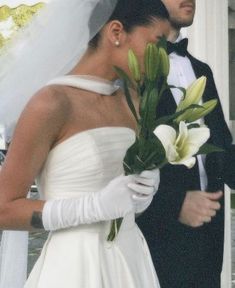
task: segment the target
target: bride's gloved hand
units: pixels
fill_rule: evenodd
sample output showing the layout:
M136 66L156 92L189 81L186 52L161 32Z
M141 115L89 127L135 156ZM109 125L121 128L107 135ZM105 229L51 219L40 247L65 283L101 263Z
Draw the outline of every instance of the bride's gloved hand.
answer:
M153 197L157 191L159 186L160 180L160 176L159 169L156 169L152 170L146 170L139 174L140 175L134 175L133 177L133 181L127 185L127 186L137 193L134 193L132 197L134 202L135 212L136 213L141 213L148 208L152 201Z
M128 187L128 183L134 182L132 181L133 176L118 176L108 183L102 190L92 193L84 193L84 195L78 198L66 199L60 199L50 200L45 203L42 213L43 224L45 229L50 231L77 226L81 224L87 224L107 220L111 220L123 217L130 212L134 210L134 202L132 197L135 192ZM135 184L136 189L141 184Z

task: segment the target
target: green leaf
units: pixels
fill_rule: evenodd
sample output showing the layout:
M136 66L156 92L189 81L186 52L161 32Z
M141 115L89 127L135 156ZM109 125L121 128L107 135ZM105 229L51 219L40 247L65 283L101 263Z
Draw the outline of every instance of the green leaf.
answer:
M180 111L173 114L172 114L165 116L162 117L158 119L157 120L155 123L156 127L157 126L164 124L167 124L172 125L172 122L177 118L183 114L188 110L196 108L203 108L203 107L197 104L193 104L188 107Z
M150 91L149 96L148 107L149 105L148 114L146 116L146 120L145 127L148 127L148 129L153 131L155 129L156 117L156 108L158 104L159 100L159 94L157 89L155 88Z
M109 234L107 238L107 241L113 241L117 235L120 229L123 219L124 218L117 218L119 219L112 220L111 224L111 228Z
M163 146L159 139L152 133L154 132L149 132L149 136L147 139L143 139L142 141L142 145L139 146L139 156L145 164L145 166L146 168L154 164L158 166L161 162L162 163L166 156L164 147Z
M212 153L215 152L224 152L224 149L221 148L211 144L207 144L207 143L203 145L202 145L197 154L197 155L206 154Z
M178 87L173 85L169 85L167 86L171 89L172 88L177 89L181 91L183 93L182 98L185 98L186 93L186 89L182 87Z
M133 174L133 169L135 162L135 158L137 154L138 156L139 148L139 142L137 137L133 145L129 147L127 151L123 161L123 165L125 173L125 175L128 175Z
M124 79L124 84L123 82L124 87L124 91L127 102L130 109L137 123L139 123L139 119L137 115L137 113L135 109L135 107L132 100L131 94L130 94L128 86L126 81Z
M129 107L132 113L135 118L136 122L139 123L139 119L136 112L135 107L133 103L131 95L129 91L129 87L131 87L135 89L133 84L129 77L123 70L116 66L114 66L114 69L119 77L123 80L124 89L124 93Z
M166 51L167 49L167 40L165 36L161 36L163 37L160 37L159 42L158 40L157 46L164 48Z
M189 128L187 129L197 128L201 127L200 124L196 123L192 123L187 126Z

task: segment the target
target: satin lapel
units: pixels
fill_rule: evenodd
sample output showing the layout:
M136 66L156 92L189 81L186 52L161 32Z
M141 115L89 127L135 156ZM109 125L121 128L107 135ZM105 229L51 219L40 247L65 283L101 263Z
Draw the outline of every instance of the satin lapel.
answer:
M208 79L207 71L203 68L205 68L203 64L188 53L187 56L189 59L192 65L193 69L195 73L196 78L198 78L202 76L206 76ZM202 96L204 102L210 100L209 93L207 85L205 89L205 94L204 92L203 98Z
M199 62L193 57L188 52L187 56L189 59L192 65L193 69L195 73L196 78L201 77L203 74L204 76L202 69L200 68L202 68Z
M218 153L207 154L206 157L205 166L207 174L208 180L208 184L207 191L216 191L222 189L221 182L223 171L223 156ZM215 97L214 95L211 95L213 92L211 85L211 77L208 73L206 68L203 63L202 63L193 57L189 54L188 56L190 60L195 73L196 77L207 76L207 83L203 97L204 102L209 100ZM222 147L222 143L221 142L222 138L220 133L219 133L217 125L218 125L218 121L216 112L215 110L210 113L204 118L205 124L209 127L210 131L210 139L207 141L210 143Z
M189 54L187 56L190 60L194 71L195 73L196 78L198 78L202 76L206 76L207 78L207 84L202 98L204 102L212 99L209 86L210 82L210 79L208 74L206 70L205 71L205 66L199 61L193 57ZM211 112L211 113L207 115L204 119L205 120L205 124L207 125L212 129L214 128L215 124L218 121L215 121L216 113Z
M172 93L170 89L166 91L162 97L157 110L157 118L174 113L177 107L177 106ZM188 53L187 56L189 59L191 63L196 76L196 78L198 78L204 75L206 76L203 67L201 66L199 61L198 61ZM206 101L207 101L207 94L206 92L203 96L203 100Z

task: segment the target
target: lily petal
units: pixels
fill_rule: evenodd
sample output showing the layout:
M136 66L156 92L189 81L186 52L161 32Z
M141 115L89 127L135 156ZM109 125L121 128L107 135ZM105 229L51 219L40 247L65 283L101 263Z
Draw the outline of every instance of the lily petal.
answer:
M184 165L188 168L192 168L195 164L196 163L196 159L195 157L191 157L188 159L181 159L180 161L176 162L171 162L171 164L176 165Z
M168 149L166 152L166 156L167 160L171 163L173 161L174 163L175 159L178 159L179 155L176 150L175 146L171 145L170 146L169 144Z
M156 127L156 128L153 132L158 138L161 142L166 152L168 151L169 147L173 145L176 139L176 132L171 126L165 125L160 125Z
M186 126L185 122L181 121L179 125L179 134L176 140L175 144L178 148L179 149L184 146L186 141L187 141L188 133L187 124Z
M180 155L182 159L184 159L194 156L199 150L200 146L199 146L196 144L190 143L186 143L185 145L180 152Z
M200 128L195 128L189 129L188 134L188 140L187 138L188 145L192 145L191 144L198 146L199 149L207 140L208 140L210 136L210 132L209 128L205 127L198 127Z

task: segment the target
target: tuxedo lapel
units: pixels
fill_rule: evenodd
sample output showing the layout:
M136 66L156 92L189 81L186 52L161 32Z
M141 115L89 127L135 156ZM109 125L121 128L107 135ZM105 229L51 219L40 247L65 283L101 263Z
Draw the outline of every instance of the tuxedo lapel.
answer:
M204 103L205 102L214 98L217 99L218 95L214 95L216 91L214 90L214 86L212 85L213 81L212 76L210 75L206 65L196 59L188 53L186 55L189 59L192 65L196 78L203 76L207 76L207 82L206 86L205 91L202 98ZM157 111L157 118L159 118L171 114L175 113L177 106L174 98L172 93L169 88L163 95L158 106ZM211 132L211 137L209 141L214 144L221 146L221 135L218 131L219 124L216 109L208 114L204 119L206 125L210 128Z
M208 101L214 98L217 95L211 95L210 83L211 81L210 76L209 76L207 71L206 71L204 63L199 62L198 60L193 57L188 53L187 57L188 57L192 65L193 69L195 73L196 78L198 78L202 76L206 76L207 78L207 84L205 88L205 91L202 98L204 103L205 102ZM210 113L204 118L205 124L212 130L216 129L217 117L215 110ZM215 135L217 134L216 132Z
M157 118L158 118L175 113L177 106L172 93L170 89L167 89L162 96L160 100L159 104L157 108Z
M205 68L205 64L201 62L196 59L190 54L188 52L187 56L189 59L192 65L192 67L194 71L196 78L201 78L199 77L203 76L207 77L207 83L205 90L205 91L202 98L204 102L209 100L213 98L210 94L208 90L208 84L210 83L210 79L208 79L209 77L208 73Z
M175 113L175 111L177 107L174 97L170 89L168 89L164 94L158 106L159 106L158 110L157 111L157 118L167 115ZM192 65L196 78L198 78L202 76L207 76L205 72L205 67L197 60L190 54L187 51L187 55L186 55L189 59ZM210 97L209 98L208 93L204 93L203 97L203 101L208 101Z
M193 69L195 73L196 78L198 78L204 75L204 72L202 68L202 65L199 64L201 63L197 61L191 54L187 53L187 55L186 55L189 59L192 65Z
M206 167L208 182L208 191L215 191L223 189L223 180L224 158L224 153L213 153L206 155ZM222 125L223 114L221 108L220 101L216 108L204 118L205 124L209 127L210 131L210 139L207 141L212 144L222 148L226 147L227 136L226 136L224 127ZM196 77L207 76L207 82L204 94L203 95L203 102L208 101L212 99L216 99L219 101L218 95L215 86L212 74L210 72L205 64L199 61L193 57L189 54L188 56L192 64Z

